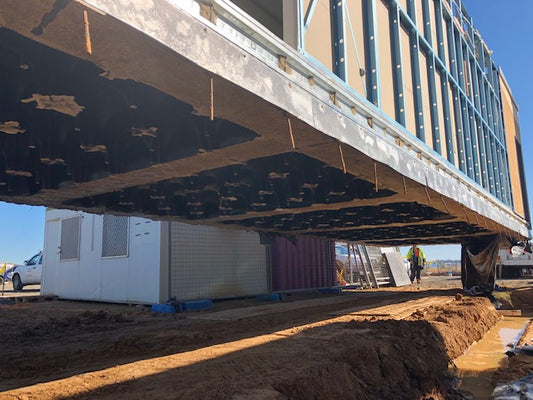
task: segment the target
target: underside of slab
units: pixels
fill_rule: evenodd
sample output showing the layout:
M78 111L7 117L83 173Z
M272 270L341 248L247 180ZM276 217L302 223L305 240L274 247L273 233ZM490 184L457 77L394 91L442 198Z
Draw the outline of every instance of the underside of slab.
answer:
M260 60L169 3L162 1L153 21L138 15L139 2L123 0L126 17L112 16L76 2L62 1L10 1L0 3L0 201L175 220L292 235L307 235L385 245L420 243L462 243L478 237L500 233L520 239L527 235L527 223L499 203L472 188L471 184L424 157L399 135L390 140L385 136L397 127L380 123L380 115L351 113L354 119L348 118L334 96L322 99L310 79L306 89L296 76ZM173 35L166 44L157 34L163 31ZM146 24L146 32L132 27L133 22ZM102 7L108 2L93 1ZM134 21L124 21L129 14Z

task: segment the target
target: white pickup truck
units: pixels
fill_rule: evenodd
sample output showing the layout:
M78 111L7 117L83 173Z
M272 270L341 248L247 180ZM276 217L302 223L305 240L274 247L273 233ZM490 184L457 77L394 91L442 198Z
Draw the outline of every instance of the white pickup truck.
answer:
M32 284L41 284L42 268L42 251L40 252L24 262L24 265L17 265L12 269L11 274L12 272L11 278L14 291L20 291L24 286Z

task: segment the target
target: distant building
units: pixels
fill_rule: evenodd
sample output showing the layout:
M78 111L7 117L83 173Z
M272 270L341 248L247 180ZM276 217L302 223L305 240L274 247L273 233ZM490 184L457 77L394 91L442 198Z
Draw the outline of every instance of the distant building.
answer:
M501 263L502 268L501 273L501 278L533 277L533 255L530 253L524 253L516 258L512 256L507 249L503 249L499 251L499 264Z

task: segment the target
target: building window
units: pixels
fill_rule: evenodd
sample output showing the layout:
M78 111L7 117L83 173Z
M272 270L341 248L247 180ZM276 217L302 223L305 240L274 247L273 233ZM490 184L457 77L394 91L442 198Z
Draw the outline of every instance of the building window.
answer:
M128 217L122 216L104 215L103 225L102 248L102 257L107 257L128 256Z
M81 217L79 216L61 220L61 235L60 256L60 260L75 260L79 259L80 233L80 227Z

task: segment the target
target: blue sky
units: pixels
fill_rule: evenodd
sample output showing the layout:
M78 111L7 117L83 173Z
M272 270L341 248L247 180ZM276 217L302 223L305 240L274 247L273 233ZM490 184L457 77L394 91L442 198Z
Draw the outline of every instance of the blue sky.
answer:
M533 47L531 43L533 36L533 25L530 20L533 13L533 0L509 0L505 2L498 0L463 0L464 5L489 48L494 51L493 57L496 63L501 66L515 98L520 108L520 120L524 158L530 208L533 212L533 158L528 158L533 148L533 80L530 75L533 62ZM45 210L43 207L35 207L7 204L0 201L0 262L6 261L20 263L31 256L43 247ZM428 259L460 258L460 246L423 246Z

